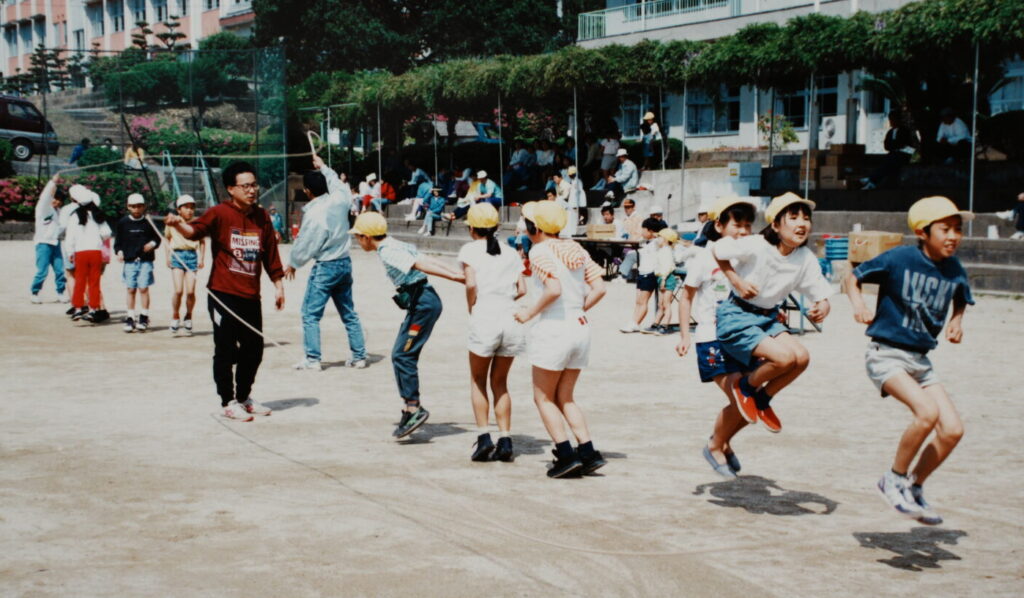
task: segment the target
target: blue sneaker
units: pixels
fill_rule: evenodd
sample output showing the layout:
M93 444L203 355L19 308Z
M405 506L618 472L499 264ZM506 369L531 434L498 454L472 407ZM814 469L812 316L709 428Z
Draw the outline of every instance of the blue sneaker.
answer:
M910 491L915 502L921 509L921 513L917 520L919 522L926 525L938 525L943 523L943 519L930 505L923 497L923 487L916 485L910 485Z
M730 468L728 464L719 464L706 445L703 449L702 453L704 457L714 470L717 473L725 479L734 479L737 477L734 471Z

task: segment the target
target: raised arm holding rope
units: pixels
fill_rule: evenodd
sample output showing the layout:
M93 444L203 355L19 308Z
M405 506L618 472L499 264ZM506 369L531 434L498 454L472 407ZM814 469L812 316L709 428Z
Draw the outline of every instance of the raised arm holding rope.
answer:
M253 415L270 415L270 410L252 400L250 392L263 355L262 316L260 300L260 276L264 267L275 287L275 304L278 310L283 309L285 299L283 283L284 273L278 252L278 245L269 216L264 209L257 205L259 188L253 167L244 161L227 166L222 177L231 200L208 209L200 218L190 223L171 213L164 221L190 239L211 238L212 269L208 285L210 297L208 307L214 327L215 352L213 358L214 379L225 418L251 422Z

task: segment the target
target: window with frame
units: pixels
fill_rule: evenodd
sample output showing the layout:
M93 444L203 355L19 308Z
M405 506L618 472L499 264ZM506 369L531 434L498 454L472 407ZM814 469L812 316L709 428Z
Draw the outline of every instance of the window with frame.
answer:
M205 8L207 11L217 9L220 7L220 0L205 0Z
M93 7L87 7L87 16L90 23L90 32L92 38L101 37L105 34L105 26L102 11L102 6L95 6Z
M119 1L115 1L109 5L109 14L112 26L113 32L119 32L125 30L125 19L123 2Z
M85 48L85 29L79 29L74 31L73 35L74 39L74 47L77 51L82 52Z
M1014 69L1007 73L1005 78L1006 82L998 89L988 96L992 115L1015 110L1024 110L1024 67L1018 69Z
M18 55L17 31L13 28L5 29L5 39L9 56L13 57Z
M38 121L42 120L42 115L32 106L15 102L11 102L7 103L9 115L15 118L32 121Z
M145 0L133 0L132 15L133 19L133 23L144 22L148 22Z
M740 88L724 86L720 89L718 97L713 97L705 91L700 89L691 90L687 95L686 109L687 127L687 134L694 135L727 134L739 132L740 114Z
M178 12L178 16L183 17L187 16L189 14L188 9L190 0L177 0L179 13Z
M169 15L167 0L154 0L153 6L154 8L156 18L156 22L162 22L167 20Z
M777 96L775 110L777 114L782 114L795 128L799 129L808 127L807 119L809 111L809 91L805 89L790 95ZM819 117L838 116L838 75L826 75L815 78L816 94L819 103L817 109Z
M32 33L31 28L21 28L22 48L26 53L30 53L33 49L32 44Z
M662 97L662 104L660 112L656 103L657 99L656 94L631 94L624 96L620 111L620 118L619 127L624 139L636 139L641 137L640 127L643 114L650 111L656 114L656 121L664 134L664 127L662 123L668 121L670 112L670 105L665 96Z

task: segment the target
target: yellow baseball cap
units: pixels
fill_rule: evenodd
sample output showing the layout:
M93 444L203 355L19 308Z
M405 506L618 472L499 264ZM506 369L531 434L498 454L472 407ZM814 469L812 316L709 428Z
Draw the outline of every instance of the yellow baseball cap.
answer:
M522 205L521 212L523 218L527 220L535 221L535 208L539 202L535 201L531 201Z
M551 201L537 202L536 206L533 210L533 218L531 218L539 230L549 234L557 234L564 228L567 222L567 215L565 210L555 202Z
M816 205L813 201L803 198L792 192L788 192L780 196L774 197L765 211L766 222L769 224L773 223L776 217L788 207L794 204L801 203L807 205L811 210L815 209Z
M488 202L479 202L470 207L466 217L467 224L472 228L485 229L496 227L499 223L500 218L498 212L494 206Z
M364 212L358 216L352 228L349 232L353 235L362 235L372 237L387 235L387 223L384 217L380 213L374 212Z
M663 228L658 234L669 243L673 244L679 240L679 236L678 232L673 229L669 228Z
M952 200L946 197L940 196L933 196L920 199L911 206L908 212L908 224L911 231L923 230L927 226L939 220L955 215L959 215L964 223L976 218L972 212L959 210Z
M736 195L728 195L718 198L710 207L706 212L709 220L713 221L717 221L721 215L731 207L738 204L745 204L751 206L756 214L757 208L755 203L747 199L742 198Z

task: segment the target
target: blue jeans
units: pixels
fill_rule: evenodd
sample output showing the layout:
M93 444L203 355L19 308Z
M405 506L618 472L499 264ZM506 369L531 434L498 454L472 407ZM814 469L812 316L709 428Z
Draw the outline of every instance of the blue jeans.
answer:
M32 294L36 294L40 291L47 276L48 269L52 267L55 275L55 281L58 294L65 292L65 277L62 253L59 245L52 245L44 243L37 243L35 246L36 262L37 271L33 279L31 289Z
M441 220L443 216L443 212L439 213L433 212L428 210L425 215L425 226L428 234L433 235L434 233L434 220Z
M400 395L406 403L416 403L420 400L418 369L418 362L420 354L442 312L442 303L435 290L428 285L422 291L415 305L408 310L396 339L391 356L395 375Z
M321 360L320 324L328 298L332 299L345 326L353 361L357 361L366 358L365 342L360 321L354 307L352 292L351 258L345 257L340 259L315 263L310 275L302 307L303 338L305 354L310 360Z

